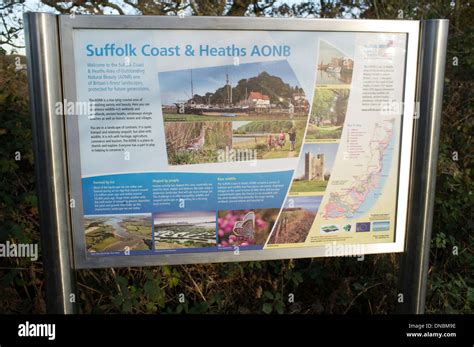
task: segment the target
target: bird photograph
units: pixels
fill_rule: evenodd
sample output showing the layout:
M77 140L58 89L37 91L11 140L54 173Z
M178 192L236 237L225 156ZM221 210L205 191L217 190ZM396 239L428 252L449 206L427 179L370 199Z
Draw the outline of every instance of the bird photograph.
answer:
M183 165L218 162L219 150L232 149L232 122L210 121L205 122L165 122L165 131L168 160L169 165Z

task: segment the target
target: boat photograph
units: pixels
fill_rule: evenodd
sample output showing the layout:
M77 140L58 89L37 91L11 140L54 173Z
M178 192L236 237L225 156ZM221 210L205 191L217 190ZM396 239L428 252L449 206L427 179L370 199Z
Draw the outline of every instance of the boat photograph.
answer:
M352 81L353 65L354 63L352 59L346 55L339 49L325 41L321 39L320 44L320 53L317 69L316 85L350 85Z
M163 118L165 122L181 121L208 121L224 119L233 121L262 120L286 120L293 119L306 120L309 112L309 103L293 71L286 60L211 67L165 72L159 74Z

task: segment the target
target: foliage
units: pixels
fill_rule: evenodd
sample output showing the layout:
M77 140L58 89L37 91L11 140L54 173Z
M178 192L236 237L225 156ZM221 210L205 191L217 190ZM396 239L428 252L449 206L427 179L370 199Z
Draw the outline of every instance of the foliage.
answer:
M17 71L17 66L25 63L24 57L13 55L0 55L0 193L0 242L13 241L21 243L39 242L39 231L37 199L35 189L35 183L30 114L28 110L28 94L26 76L24 70ZM0 286L0 311L15 312L41 312L44 306L42 296L41 263L22 258L12 259L8 261L2 258L0 262L0 278L2 282ZM12 270L5 270L1 266L6 266Z
M281 103L280 98L287 99L292 98L293 93L302 92L302 89L295 86L294 88L283 81L280 77L271 75L264 71L257 76L246 79L239 80L236 86L232 88L232 98L234 103L242 100L246 100L248 96L252 91L261 93L268 96L273 104L277 104ZM209 100L211 104L225 104L228 99L228 86L219 87L214 93L207 93L203 96L198 95L194 95L194 100L200 104L207 104Z
M290 120L286 120L284 121L275 121L271 122L265 121L253 121L238 128L234 133L239 134L239 133L243 134L250 133L271 133L275 134L280 132L282 130L287 133L293 126L293 122Z
M367 255L363 262L353 258L336 258L157 267L90 270L77 271L79 285L78 302L82 313L290 313L391 313L396 309L399 255ZM431 313L473 313L474 283L472 270L474 265L472 205L474 207L472 174L473 166L473 97L474 55L471 48L474 37L474 7L466 1L436 1L371 0L367 1L319 1L277 5L275 1L236 0L225 4L225 0L198 0L186 3L188 14L239 15L243 14L318 17L358 16L366 18L450 18L450 29L441 138L427 304L427 311ZM10 46L4 45L0 58L0 240L39 242L38 215L33 167L32 138L25 73L16 71L15 55L4 55ZM42 263L18 259L4 260L0 271L0 313L45 313ZM112 2L92 0L87 2L43 0L45 4L61 13L107 13L112 10L121 14L125 10ZM122 4L137 14L163 14L174 15L183 10L181 2L126 1ZM0 43L13 40L14 28L9 34L1 33ZM21 1L5 1L7 7ZM9 14L0 7L2 19Z
M219 150L224 150L232 147L232 128L230 122L166 122L165 129L166 142L169 164L173 165L203 163L217 162Z
M333 120L334 125L339 126L343 125L346 113L349 94L349 89L332 89L316 88L314 96L311 120L314 124L316 118L320 118L322 120Z

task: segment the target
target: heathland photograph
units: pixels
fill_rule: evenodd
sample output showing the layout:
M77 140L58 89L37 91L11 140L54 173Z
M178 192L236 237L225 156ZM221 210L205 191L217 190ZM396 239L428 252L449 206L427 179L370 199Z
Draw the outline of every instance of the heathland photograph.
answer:
M226 122L220 121L218 122L169 122L165 123L165 133L168 161L168 165L184 165L206 163L213 163L219 161L219 155L220 151L232 148L232 122Z
M321 193L325 191L329 180L336 155L338 147L338 143L321 143L317 144L304 144L299 160L297 169L291 186L290 193Z
M180 211L178 212L169 212L157 213L153 215L154 225L154 237L155 249L159 250L185 248L203 248L216 246L216 211Z
M257 159L273 159L280 158L297 157L301 147L305 129L306 121L299 121L285 120L283 121L240 121L232 122L233 133L232 134L232 149L237 150L250 150L255 152Z
M322 196L289 196L285 202L284 206L277 223L273 231L268 243L273 244L301 243L305 241L313 223L322 200Z
M292 69L286 60L221 66L165 72L159 74L160 93L163 117L165 122L232 120L232 121L287 120L293 119L306 120L308 115L309 103Z
M152 223L150 214L136 214L132 215L104 215L84 216L84 222L87 252L122 252L126 250L147 250L152 249Z
M350 57L341 50L323 40L320 40L319 49L319 54L316 81L316 85L350 85L352 81L353 68L354 62Z
M347 111L350 89L346 88L328 88L316 87L313 100L313 105L312 109L306 137L306 141L328 139L340 139Z

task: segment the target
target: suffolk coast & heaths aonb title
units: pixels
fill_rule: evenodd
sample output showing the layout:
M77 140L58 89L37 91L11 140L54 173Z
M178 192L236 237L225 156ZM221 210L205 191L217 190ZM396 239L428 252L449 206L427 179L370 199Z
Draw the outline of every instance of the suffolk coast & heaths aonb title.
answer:
M95 56L100 57L102 56L107 57L131 57L140 55L144 56L161 57L174 57L185 56L192 57L196 56L201 57L242 57L246 56L257 57L266 57L270 56L277 57L287 57L291 55L291 47L287 45L254 45L250 47L239 47L234 44L221 47L213 47L209 45L200 45L196 47L194 45L188 44L181 46L178 45L170 47L158 47L148 44L144 44L139 48L130 43L126 43L122 46L118 46L114 43L108 43L103 46L98 47L92 44L86 44L87 57L91 57Z

